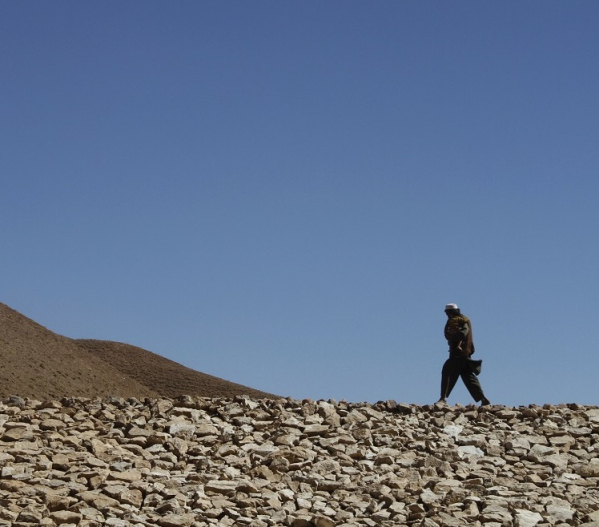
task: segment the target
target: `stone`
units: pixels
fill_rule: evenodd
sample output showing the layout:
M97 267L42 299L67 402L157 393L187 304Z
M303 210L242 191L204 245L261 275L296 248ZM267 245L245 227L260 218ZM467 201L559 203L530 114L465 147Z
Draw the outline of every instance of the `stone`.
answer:
M190 527L195 519L194 514L168 514L163 517L157 520L157 524L161 527Z
M206 491L215 493L220 494L230 495L234 494L239 484L235 481L227 480L214 480L205 484L204 489Z
M599 458L592 458L589 463L581 466L578 471L578 474L584 477L599 477Z
M515 527L535 527L539 523L543 521L543 517L537 512L526 510L518 509L515 513Z
M321 516L317 516L312 519L312 524L316 527L335 527L335 521L329 518Z
M195 434L200 437L208 436L219 435L219 431L217 427L209 423L200 423L194 427Z
M554 454L555 452L554 448L545 446L538 444L534 444L530 450L529 449L528 458L533 461L541 463L549 456Z
M553 518L557 521L565 523L570 523L574 517L575 511L566 503L562 504L549 504L546 506L546 510L549 516Z
M62 510L63 511L50 512L49 516L57 525L72 524L78 524L82 517L81 514L74 512Z
M448 425L443 428L443 433L444 433L452 437L457 438L462 431L463 430L463 426L457 425Z
M423 493L420 494L420 500L425 504L429 505L440 502L443 496L435 494L434 492L429 489L425 489Z
M458 446L458 453L459 457L463 458L474 457L483 457L485 454L481 449L475 446L471 445Z
M383 402L375 404L283 399L256 401L249 398L217 399L182 397L175 400L138 401L112 397L101 400L72 399L64 408L60 402L33 403L26 399L19 406L0 406L0 439L0 526L144 527L155 524L164 527L269 527L273 525L316 527L417 525L427 527L563 527L599 523L596 498L599 464L595 451L599 419L598 408L575 405L511 408L498 405L483 409L443 405L421 406Z
M196 427L195 425L183 422L175 422L170 424L168 432L173 436L191 438L196 432Z

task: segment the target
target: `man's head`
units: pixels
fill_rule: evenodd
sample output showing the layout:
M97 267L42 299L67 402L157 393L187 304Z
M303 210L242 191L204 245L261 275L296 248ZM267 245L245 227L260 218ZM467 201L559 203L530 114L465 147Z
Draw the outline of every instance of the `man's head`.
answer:
M453 303L449 303L451 304L446 304L445 308L445 312L448 317L454 316L455 315L460 314L460 310L457 304Z

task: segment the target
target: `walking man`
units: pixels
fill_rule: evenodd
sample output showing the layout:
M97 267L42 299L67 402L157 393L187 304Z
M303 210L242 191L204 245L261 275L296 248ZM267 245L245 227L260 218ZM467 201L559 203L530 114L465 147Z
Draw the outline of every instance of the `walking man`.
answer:
M472 326L469 318L463 315L456 304L447 304L444 309L448 319L445 325L444 334L449 346L449 357L444 364L442 369L441 392L441 397L438 402L444 403L454 387L460 376L473 399L483 405L489 405L490 401L485 396L477 376L479 374L482 361L475 361L470 358L475 350L472 333Z

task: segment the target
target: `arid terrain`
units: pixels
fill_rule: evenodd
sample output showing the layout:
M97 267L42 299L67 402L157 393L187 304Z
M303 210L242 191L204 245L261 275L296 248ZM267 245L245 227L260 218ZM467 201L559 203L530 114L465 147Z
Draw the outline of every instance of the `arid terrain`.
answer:
M126 344L94 340L74 340L56 334L0 303L0 353L2 357L0 405L0 527L152 527L392 527L404 525L430 527L599 527L599 408L574 404L519 407L440 405L416 406L384 400L375 404L285 399L186 368L154 353Z
M64 398L60 401L38 401L9 396L0 402L0 527L398 527L599 527L599 460L596 456L599 436L599 408L574 405L509 408L501 406L415 406L390 402L371 404L286 399L208 398L183 396L172 399Z
M206 397L233 397L237 395L246 395L257 398L274 398L274 395L193 370L157 354L132 345L102 340L75 340L56 334L4 304L0 303L0 357L2 364L0 371L0 396L16 395L41 400L69 397L102 397L111 396L143 398L172 397L187 395Z

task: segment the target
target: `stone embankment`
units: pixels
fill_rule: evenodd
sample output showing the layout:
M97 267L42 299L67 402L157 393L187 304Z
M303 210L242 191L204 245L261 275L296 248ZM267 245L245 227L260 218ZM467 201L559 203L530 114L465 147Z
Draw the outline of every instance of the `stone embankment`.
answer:
M427 527L448 526L515 527L580 526L599 527L599 408L574 405L511 408L500 406L481 407L415 406L386 402L373 405L328 401L178 398L140 401L133 399L71 399L43 402L12 397L0 403L0 526L159 526L163 527L238 526L280 526L303 527L420 525Z

